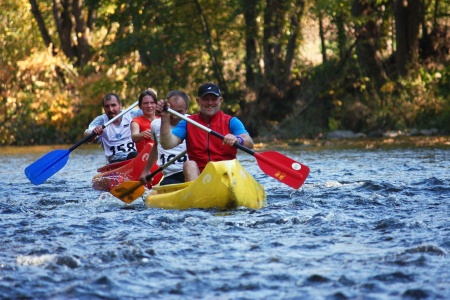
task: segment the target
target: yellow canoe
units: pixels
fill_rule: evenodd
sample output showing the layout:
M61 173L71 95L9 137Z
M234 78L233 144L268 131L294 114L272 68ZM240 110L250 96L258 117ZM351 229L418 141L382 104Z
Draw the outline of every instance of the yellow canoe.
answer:
M233 209L242 206L254 209L259 209L266 205L266 197L264 189L250 174L248 174L238 161L236 159L227 161L213 162L209 162L198 178L194 181L185 183L160 186L154 186L150 194L146 197L145 202L146 208L153 208L176 209L181 210L193 208L217 208L223 210Z

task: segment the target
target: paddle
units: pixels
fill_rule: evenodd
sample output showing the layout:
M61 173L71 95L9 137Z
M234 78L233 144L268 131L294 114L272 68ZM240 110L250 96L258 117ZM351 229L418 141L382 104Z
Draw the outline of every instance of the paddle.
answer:
M110 191L110 193L124 202L129 204L143 194L144 194L145 190L144 186L138 181L126 181L116 187ZM175 162L186 154L186 150L185 150L167 162L167 163L160 167L155 171L145 177L147 181L148 181L157 174Z
M270 151L258 153L236 142L233 146L255 157L259 166L264 173L293 188L298 189L305 181L310 171L309 167L279 153L274 151ZM223 140L224 136L219 133L214 131L207 127L200 124L185 116L167 107L167 111L213 135Z
M27 177L33 184L38 185L44 182L53 175L63 168L67 162L70 152L74 150L81 145L96 135L93 131L89 136L87 136L78 142L70 148L66 150L55 150L48 153L30 165L25 169L25 173ZM128 112L138 104L138 100L128 108L120 113L116 116L103 125L103 129L104 128L112 123L123 115Z

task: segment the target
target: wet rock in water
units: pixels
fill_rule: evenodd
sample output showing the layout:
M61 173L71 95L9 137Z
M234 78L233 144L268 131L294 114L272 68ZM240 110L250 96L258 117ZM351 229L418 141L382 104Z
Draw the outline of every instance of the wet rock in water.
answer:
M366 135L362 133L354 133L353 131L347 130L336 130L329 132L327 135L328 138L338 138L336 139L343 138L361 138L366 137Z
M439 130L435 128L427 129L423 129L419 130L415 128L411 129L409 132L410 137L411 136L430 136L437 135L439 132Z
M71 256L58 256L56 259L56 263L59 265L64 265L68 267L73 269L79 267L81 264L79 260Z
M388 138L403 136L405 135L405 133L401 131L386 131L385 133L384 131L383 137L390 137Z

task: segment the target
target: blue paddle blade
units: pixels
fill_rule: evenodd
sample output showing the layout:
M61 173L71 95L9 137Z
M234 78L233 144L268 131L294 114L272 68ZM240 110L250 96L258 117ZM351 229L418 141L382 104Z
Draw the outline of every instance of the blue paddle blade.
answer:
M25 173L27 177L33 184L38 185L44 182L53 175L57 172L64 167L68 160L70 152L69 150L55 150L48 153L30 165L25 169Z

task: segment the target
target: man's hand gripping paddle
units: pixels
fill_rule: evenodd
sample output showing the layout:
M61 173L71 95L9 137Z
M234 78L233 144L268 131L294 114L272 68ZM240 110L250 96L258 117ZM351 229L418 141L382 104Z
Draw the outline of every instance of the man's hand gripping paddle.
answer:
M25 173L27 177L33 184L37 185L41 184L56 173L65 166L68 160L70 152L71 152L81 145L95 136L96 135L93 131L89 136L87 136L78 142L70 148L66 150L54 150L46 154L30 165L25 169ZM123 111L103 125L103 129L104 128L109 125L129 111L137 105L139 104L136 102L130 106L130 107Z
M258 153L236 142L233 146L255 157L260 168L264 173L293 188L296 189L300 188L308 176L310 171L309 167L298 162L280 153L274 151L270 151ZM165 108L169 113L173 114L182 119L223 140L224 136L219 133L214 131L207 127L202 125L183 115L169 108Z
M109 192L116 197L124 202L129 204L139 197L144 194L145 188L141 182L137 181L126 181L116 187ZM145 177L147 181L148 181L157 174L162 171L170 165L174 163L186 154L186 150L185 150L170 160L165 164L159 168L155 171Z

